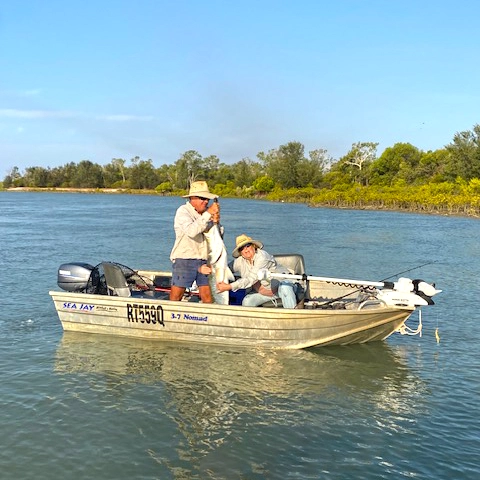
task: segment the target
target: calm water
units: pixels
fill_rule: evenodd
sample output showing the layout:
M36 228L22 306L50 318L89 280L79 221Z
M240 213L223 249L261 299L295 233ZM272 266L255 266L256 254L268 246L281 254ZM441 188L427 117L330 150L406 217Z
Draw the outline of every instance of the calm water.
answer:
M0 192L0 269L2 273L0 369L0 479L356 479L480 479L480 342L478 306L469 300L479 298L480 246L480 220L426 216L396 213L317 209L296 205L233 200L221 200L227 247L231 253L237 234L246 233L263 241L271 253L303 252L308 274L381 280L427 262L429 264L404 275L435 282L444 292L436 297L437 305L423 310L423 337L403 337L397 334L386 341L368 345L289 352L176 345L100 336L63 333L48 292L56 287L56 271L61 262L82 261L94 264L110 259L135 268L169 268L168 255L173 242L173 216L182 199L145 196L16 193ZM441 340L437 343L433 332L438 328Z

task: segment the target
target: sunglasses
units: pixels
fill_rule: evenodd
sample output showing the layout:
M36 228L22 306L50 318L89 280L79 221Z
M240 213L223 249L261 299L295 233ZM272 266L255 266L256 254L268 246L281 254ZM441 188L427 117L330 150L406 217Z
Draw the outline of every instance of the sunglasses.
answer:
M193 197L191 198L198 199L201 201L207 201L208 203L209 199L208 198L195 196L196 197Z
M245 248L253 246L252 245L252 243L247 243L247 244L243 246L239 249L239 253L241 253Z

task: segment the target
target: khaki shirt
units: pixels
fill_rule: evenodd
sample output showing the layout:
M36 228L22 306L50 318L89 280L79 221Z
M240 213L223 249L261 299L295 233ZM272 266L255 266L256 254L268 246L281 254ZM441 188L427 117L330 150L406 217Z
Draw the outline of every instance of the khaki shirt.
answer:
M176 258L187 259L208 259L208 248L206 238L202 233L212 227L211 214L207 211L200 215L189 202L178 208L174 220L174 228L176 236L175 242L170 255L172 263Z

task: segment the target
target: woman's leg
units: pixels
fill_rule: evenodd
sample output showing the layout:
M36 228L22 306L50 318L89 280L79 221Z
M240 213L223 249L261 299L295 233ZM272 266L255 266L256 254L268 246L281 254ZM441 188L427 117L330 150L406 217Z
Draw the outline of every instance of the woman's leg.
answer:
M242 302L242 306L255 307L261 305L266 302L275 298L271 296L267 296L259 293L248 293L244 298Z
M290 282L280 282L278 289L278 296L281 297L283 308L295 309L297 303L294 285Z

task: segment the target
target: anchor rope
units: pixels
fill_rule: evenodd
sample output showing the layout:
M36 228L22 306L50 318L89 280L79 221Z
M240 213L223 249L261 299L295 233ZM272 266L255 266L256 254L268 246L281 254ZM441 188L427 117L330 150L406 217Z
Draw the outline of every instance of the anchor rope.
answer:
M397 330L401 335L412 335L410 336L418 335L422 338L422 327L423 329L422 320L422 312L420 308L418 309L419 315L419 321L418 325L416 329L413 329L405 324L405 323L400 326Z

